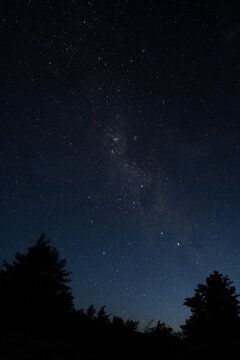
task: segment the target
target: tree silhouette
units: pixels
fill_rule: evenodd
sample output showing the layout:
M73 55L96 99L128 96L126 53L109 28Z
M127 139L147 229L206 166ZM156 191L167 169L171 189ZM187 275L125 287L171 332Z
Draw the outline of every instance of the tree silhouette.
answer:
M147 332L154 336L161 336L163 338L169 338L173 337L173 329L164 323L165 322L158 321L155 327L151 327Z
M96 319L99 325L105 326L109 324L110 324L110 315L112 314L107 313L105 310L106 306L105 305L100 308L101 309L97 312L97 316Z
M239 303L235 288L232 284L232 281L227 277L216 271L215 271L207 277L205 284L200 284L196 287L194 296L185 299L184 305L190 308L192 313L190 317L182 327L183 334L190 339L206 340L211 342L218 341L222 339L227 340L233 339L237 332L237 329L239 325Z
M113 316L111 324L113 330L116 331L120 332L121 331L123 332L125 329L125 324L122 318L117 316Z
M138 330L138 326L139 322L137 321L135 321L128 319L125 324L126 329L129 333L133 333L137 331Z
M0 271L0 310L2 319L5 319L5 323L37 328L41 324L47 326L51 323L51 325L70 312L73 308L73 298L70 287L68 286L69 278L69 273L65 270L66 260L59 260L59 253L45 238L43 233L34 246L29 248L26 254L17 253L12 264L5 262Z
M95 318L96 310L94 306L92 305L91 305L87 308L86 313L87 317L89 320L93 320Z
M85 310L73 308L73 298L69 284L69 274L66 270L66 261L59 258L59 253L45 238L43 233L34 246L30 247L25 254L17 253L13 262L9 263L5 261L0 270L0 358L8 359L75 358L109 359L113 357L118 359L126 357L139 359L163 357L175 358L175 353L179 354L179 347L173 336L171 328L160 322L146 333L138 332L138 322L129 319L125 321L121 318L108 313L103 305L98 312L92 304Z

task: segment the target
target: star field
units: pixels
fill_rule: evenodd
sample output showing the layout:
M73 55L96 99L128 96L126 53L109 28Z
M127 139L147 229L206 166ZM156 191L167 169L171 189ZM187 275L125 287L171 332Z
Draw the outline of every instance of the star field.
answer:
M161 320L176 328L185 320L187 313L183 305L184 298L192 295L194 287L213 270L218 270L229 276L240 290L239 200L240 196L239 146L240 42L240 7L236 2L218 1L151 1L145 2L121 0L79 1L30 1L3 2L0 6L1 59L0 66L1 87L0 106L1 111L0 176L1 193L0 206L0 259L12 260L16 251L25 251L44 231L68 263L68 267L72 273L72 285L76 305L82 308L94 303L97 308L105 304L110 312L123 317L139 320L144 328L151 320Z

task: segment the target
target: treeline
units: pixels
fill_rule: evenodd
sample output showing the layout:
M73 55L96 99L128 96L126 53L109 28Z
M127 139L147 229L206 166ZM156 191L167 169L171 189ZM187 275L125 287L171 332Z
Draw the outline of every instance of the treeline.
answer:
M185 299L184 305L188 306L191 311L191 315L181 327L181 332L175 333L172 328L159 320L155 326L148 326L142 333L138 328L138 322L129 319L125 321L121 318L108 313L104 305L97 311L92 304L85 310L75 308L70 284L70 274L66 269L66 261L60 258L59 253L42 234L40 238L25 254L16 253L13 263L4 262L0 271L0 359L126 359L193 359L212 358L231 359L235 354L240 354L240 332L239 303L235 288L229 278L215 271L207 277L204 284L200 284L196 287L193 297Z

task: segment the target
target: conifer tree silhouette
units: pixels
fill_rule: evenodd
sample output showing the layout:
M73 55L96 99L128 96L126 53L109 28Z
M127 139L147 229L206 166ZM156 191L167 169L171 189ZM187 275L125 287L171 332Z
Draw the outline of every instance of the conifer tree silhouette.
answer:
M59 259L59 254L55 247L51 246L49 242L45 238L43 233L34 246L29 248L26 254L17 253L12 264L10 264L5 261L0 272L0 310L2 319L11 326L30 326L36 328L50 322L52 324L73 310L73 298L69 284L69 272L65 271L66 261Z
M239 302L236 290L228 276L224 276L217 271L215 271L207 277L205 284L200 284L196 287L194 296L185 299L184 305L190 308L192 313L189 319L186 320L185 324L181 326L184 335L190 339L204 339L210 341L225 339L224 341L234 338L237 333L239 325Z

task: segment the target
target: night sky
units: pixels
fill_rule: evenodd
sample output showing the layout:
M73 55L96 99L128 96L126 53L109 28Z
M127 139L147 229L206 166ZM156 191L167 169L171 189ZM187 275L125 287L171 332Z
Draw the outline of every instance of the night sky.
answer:
M85 308L92 303L98 308L105 303L108 311L116 315L140 321L142 328L152 319L164 321L176 329L190 313L183 305L184 298L193 295L194 287L214 270L227 274L240 292L240 191L239 148L240 122L240 6L238 1L189 1L59 0L0 1L0 43L1 47L0 68L0 165L0 258L12 261L16 251L26 252L43 231L68 262L68 268L72 273L72 285L76 306Z

